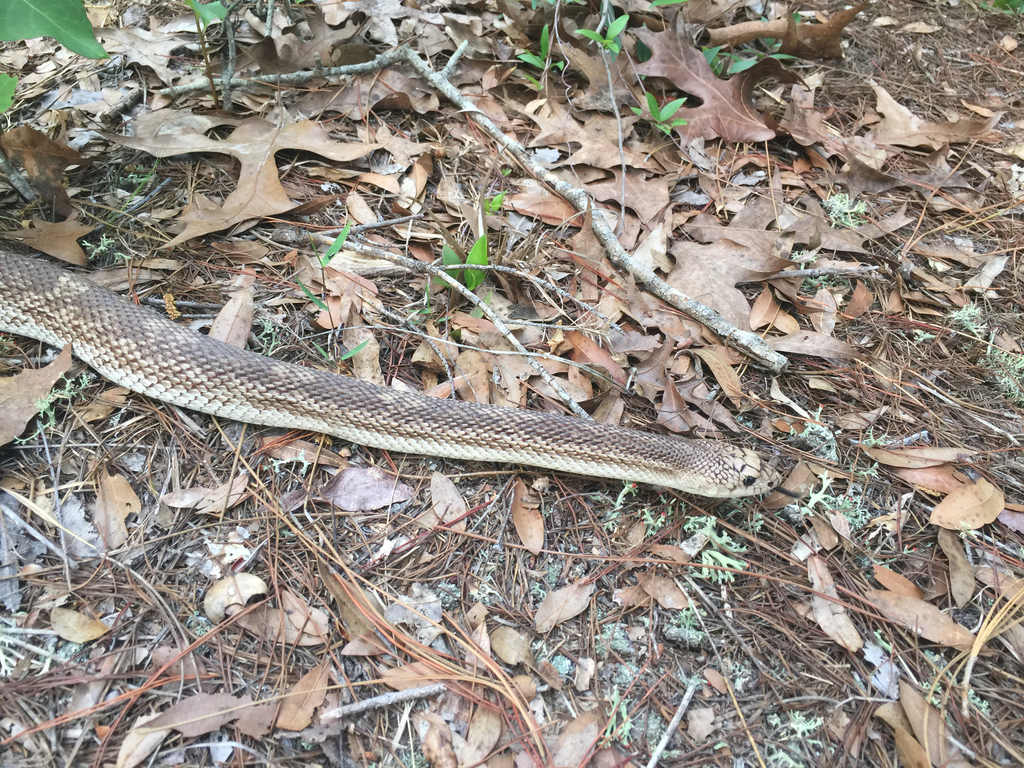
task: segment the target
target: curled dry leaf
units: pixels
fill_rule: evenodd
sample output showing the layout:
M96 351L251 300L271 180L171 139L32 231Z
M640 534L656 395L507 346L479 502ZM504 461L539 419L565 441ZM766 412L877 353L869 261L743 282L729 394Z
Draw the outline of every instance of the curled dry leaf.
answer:
M944 448L940 447L925 446L897 449L889 449L865 446L862 450L878 462L887 466L903 468L923 468L937 466L966 459L974 456L977 452L972 450L955 447Z
M430 712L417 712L415 716L421 741L421 750L426 761L431 768L455 768L460 764L453 749L451 729L441 716Z
M54 631L62 638L70 642L81 643L87 643L100 637L109 631L108 627L100 621L73 610L59 607L51 609L51 625Z
M639 583L642 589L656 601L662 607L669 610L681 610L690 606L690 601L672 579L655 575L650 573L639 576Z
M195 507L198 513L218 512L233 507L241 501L247 489L249 478L248 474L243 472L231 481L212 489L196 487L170 493L161 497L160 501L170 507L175 508L184 508Z
M159 714L157 718L147 722L144 731L173 729L188 737L196 737L216 730L238 718L243 708L253 703L249 697L236 697L228 693L209 694L199 693L181 700Z
M249 288L242 288L233 294L214 319L208 333L209 337L217 339L239 349L244 349L253 323L255 307L253 294Z
M239 573L220 580L209 588L204 599L204 610L207 617L214 623L218 623L229 615L233 615L243 608L253 596L268 594L268 586L264 580L257 576L249 573Z
M380 674L380 678L388 685L396 690L404 690L432 685L439 682L444 682L440 678L446 674L435 670L424 662L419 661L383 670Z
M287 693L282 701L276 724L279 728L296 731L306 728L311 723L314 710L322 704L328 690L330 665L329 661L324 661L301 678Z
M539 501L528 490L521 478L517 478L514 485L511 506L511 513L516 530L525 547L534 555L539 555L544 545L545 529L544 520L539 508Z
M148 715L140 716L135 722L122 743L116 759L115 768L134 768L147 759L152 752L158 748L171 729L151 730L141 728L162 715L158 712Z
M535 628L538 632L545 633L558 624L579 614L585 610L596 587L594 583L577 582L560 589L549 592L542 601L535 614Z
M501 735L502 727L502 719L499 713L489 706L479 706L473 716L465 741L456 748L456 753L459 759L459 764L465 766L481 764L496 746Z
M605 727L605 718L601 713L591 712L582 714L574 720L566 725L551 752L551 765L560 766L585 766L590 762L584 758L590 754Z
M286 590L282 590L280 600L283 608L279 609L262 606L237 620L237 624L245 628L257 636L268 640L301 646L313 646L327 643L330 633L330 619L323 611L310 607L294 594Z
M492 651L504 662L511 665L524 663L532 667L535 663L529 638L512 627L502 625L496 628L491 634L490 639Z
M696 707L688 710L687 715L688 724L687 735L692 739L699 744L708 738L715 730L715 713L713 708L709 707Z
M974 594L975 577L973 569L965 556L963 546L957 534L942 527L938 532L938 542L949 563L949 570L950 592L957 607L962 609L970 600Z
M44 134L28 126L23 125L6 130L0 137L0 147L10 161L24 168L25 175L32 187L39 193L42 203L63 219L70 217L75 209L62 182L64 171L71 165L89 165L78 152L61 143L53 141Z
M97 501L93 520L107 551L121 547L127 539L127 529L124 521L130 515L141 512L141 502L126 478L103 471L97 485Z
M923 600L924 594L915 584L905 577L894 572L886 567L878 565L873 565L873 574L876 580L880 583L888 590L894 593L911 597L919 600Z
M434 471L431 478L431 509L419 517L419 522L425 527L431 528L441 525L451 526L454 530L462 532L466 529L465 517L468 512L468 506L462 495L452 481L442 473Z
M942 612L935 606L922 600L881 590L865 590L865 597L893 620L923 637L934 642L961 650L969 650L973 645L976 636Z
M2 232L0 237L26 245L61 260L77 266L85 266L87 262L86 254L78 243L78 239L93 231L94 227L80 223L72 216L62 222L50 222L35 220L30 221L30 227Z
M925 746L933 766L945 768L965 768L970 764L962 759L960 751L949 742L945 715L927 701L923 695L906 680L900 680L900 704L918 742Z
M975 530L994 521L1003 510L1005 498L1002 492L982 477L976 483L965 485L951 493L933 509L929 522L934 525L953 530Z
M824 559L816 555L808 557L808 574L815 591L823 594L816 594L811 596L811 605L814 617L824 632L833 640L845 648L855 653L863 647L864 641L856 629L850 617L842 603L838 601L838 595L835 585Z

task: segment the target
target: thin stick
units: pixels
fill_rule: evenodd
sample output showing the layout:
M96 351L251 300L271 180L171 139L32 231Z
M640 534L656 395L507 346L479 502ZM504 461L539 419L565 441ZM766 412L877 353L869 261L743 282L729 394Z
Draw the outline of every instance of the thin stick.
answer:
M661 737L661 740L651 753L651 758L647 764L647 768L657 768L658 762L668 745L669 740L675 733L686 712L694 693L697 689L697 684L691 680L689 685L686 686L686 692L683 696L683 700L679 703L679 707L665 731L665 735Z
M582 190L562 180L536 162L522 145L507 136L451 83L445 74L448 70L435 71L408 46L403 45L366 63L332 68L317 67L313 70L281 75L269 75L229 81L230 85L245 89L255 84L278 85L305 83L316 77L336 77L372 73L401 62L406 63L458 108L470 115L476 124L536 178L548 186L583 214L592 207L593 200ZM740 330L730 324L715 311L692 299L659 278L651 268L637 262L624 250L611 229L600 216L592 216L592 229L612 263L621 270L630 274L649 292L705 326L722 338L726 344L747 354L758 366L777 373L787 365L786 357L771 349L763 339L755 333ZM161 93L171 97L209 88L209 78L205 81L161 89Z
M399 703L437 695L446 691L446 686L440 682L432 685L418 688L394 691L347 705L340 706L334 709L323 712L320 716L321 722L345 718L368 710L388 707Z

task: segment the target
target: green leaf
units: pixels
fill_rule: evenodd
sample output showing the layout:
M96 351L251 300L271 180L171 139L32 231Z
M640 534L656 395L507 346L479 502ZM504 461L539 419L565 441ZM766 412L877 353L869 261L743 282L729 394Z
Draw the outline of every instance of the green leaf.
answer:
M82 0L0 0L0 40L15 41L44 37L52 37L70 50L86 57L97 59L110 57L96 40Z
M670 102L663 107L662 106L660 119L667 122L681 107L685 103L686 99L685 97Z
M214 19L225 20L227 13L227 9L219 0L205 5L199 3L195 0L185 0L186 4L193 10L205 30Z
M309 299L320 309L325 312L329 312L327 305L319 297L315 296L303 282L299 279L298 284Z
M629 20L629 14L624 14L616 19L609 27L607 37L609 39L613 39L619 36L624 31Z
M631 110L633 111L635 115L642 118L645 114L643 110L637 107L633 106L630 106Z
M542 30L540 41L540 53L542 59L546 60L548 55L549 50L550 34L549 25L545 24Z
M710 66L712 64L714 59L718 56L724 46L717 46L715 47L709 47L703 49L703 53Z
M544 60L532 52L528 51L517 55L518 59L539 69L543 69L544 65Z
M600 34L592 30L586 29L581 29L577 31L581 35L595 42L602 43L602 45L605 41L605 38Z
M447 244L442 247L442 261L445 267L453 267L462 265L461 257ZM449 269L447 273L457 280L461 281L462 270L451 270ZM448 287L449 283L435 276L432 280L434 284Z
M467 257L467 264L472 264L484 266L488 265L488 245L486 235L482 235L474 244ZM474 291L484 280L486 275L483 271L470 269L465 271L465 283L467 288Z
M350 220L338 235L331 245L320 260L323 267L326 267L332 258L339 252L346 241L351 229L352 225Z
M442 261L444 265L448 267L462 264L461 258L459 256L449 245L445 244L442 250Z
M370 340L371 339L367 338L356 347L349 351L345 353L340 357L340 361L344 361L349 359L357 354L361 351L366 347Z
M729 74L736 74L750 68L756 64L757 62L756 58L750 58L748 59L740 59L736 60L729 66L728 71Z
M649 7L654 8L680 4L688 1L686 0L654 0Z
M12 106L17 85L18 79L5 74L0 74L0 114L6 111Z
M540 82L535 78L525 72L519 73L530 82L535 88L539 92L541 88Z
M494 214L500 211L505 197L505 193L504 190L486 202L486 212L489 214Z
M649 113L656 121L661 119L660 110L657 99L649 90L646 94L646 99Z

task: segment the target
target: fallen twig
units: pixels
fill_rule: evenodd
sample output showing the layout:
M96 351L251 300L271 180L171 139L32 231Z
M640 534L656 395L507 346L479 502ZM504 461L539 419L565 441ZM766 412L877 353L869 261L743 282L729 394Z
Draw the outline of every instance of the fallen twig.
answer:
M536 162L521 144L507 136L449 81L445 74L449 70L436 71L411 48L403 45L368 62L341 67L323 68L283 75L268 75L230 81L231 85L242 88L255 84L278 85L303 83L318 77L347 76L374 72L398 63L406 63L459 109L470 115L476 124L536 178L547 185L583 214L592 207L592 200L586 192L562 180ZM618 241L614 233L600 216L592 216L592 228L612 264L631 275L649 292L722 337L726 344L750 356L756 364L773 372L780 372L787 364L786 357L771 349L757 333L736 329L715 311L692 299L659 278L652 269L633 260ZM209 81L203 81L163 89L159 92L171 97L209 88ZM452 58L461 57L464 43Z

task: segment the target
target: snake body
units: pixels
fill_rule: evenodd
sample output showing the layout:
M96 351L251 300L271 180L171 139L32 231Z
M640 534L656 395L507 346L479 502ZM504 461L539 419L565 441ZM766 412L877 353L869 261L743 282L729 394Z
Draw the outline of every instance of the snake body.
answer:
M778 473L753 451L723 443L652 434L549 413L432 398L381 387L340 375L276 360L224 344L127 301L84 278L40 260L0 251L0 329L61 347L71 343L74 354L109 381L155 399L208 414L254 424L316 431L369 447L471 461L508 462L576 474L654 484L709 497L735 497L763 493L778 483Z

